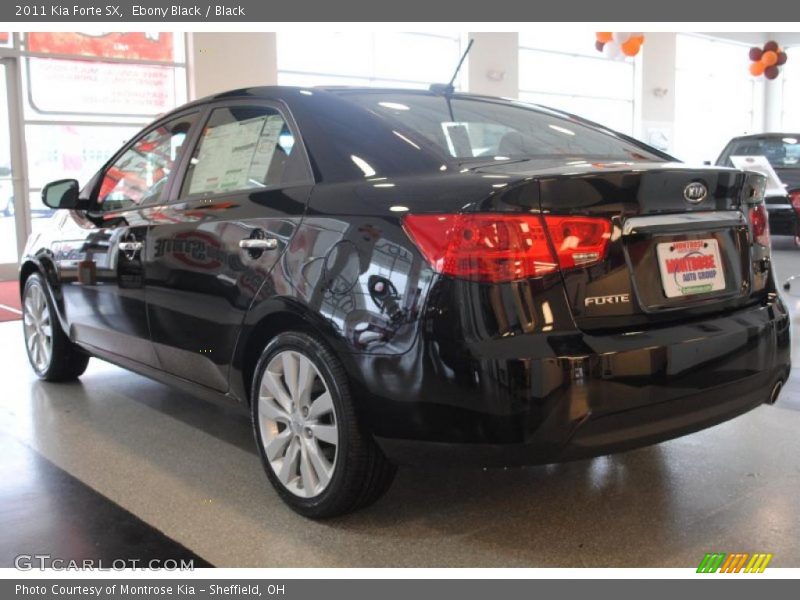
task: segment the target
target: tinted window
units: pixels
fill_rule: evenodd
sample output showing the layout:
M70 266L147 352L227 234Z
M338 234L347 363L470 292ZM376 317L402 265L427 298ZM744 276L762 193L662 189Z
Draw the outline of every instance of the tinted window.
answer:
M181 195L211 194L268 187L281 184L295 149L295 139L285 120L277 110L264 107L228 107L213 110L190 162Z
M175 119L159 126L144 134L109 167L104 174L97 201L103 210L115 210L129 208L154 202L158 200L170 173L178 162L185 138L196 116L193 114Z
M395 93L346 92L343 96L402 125L407 130L433 143L450 156L459 159L503 157L511 158L568 157L584 158L593 157L616 160L665 160L638 144L623 140L611 132L582 122L521 104L511 104L459 97L452 98L449 104L444 96Z
M726 152L726 160L727 166L733 166L729 156L765 156L774 168L800 168L800 137L784 136L786 137L752 138L747 138L732 141L730 146Z

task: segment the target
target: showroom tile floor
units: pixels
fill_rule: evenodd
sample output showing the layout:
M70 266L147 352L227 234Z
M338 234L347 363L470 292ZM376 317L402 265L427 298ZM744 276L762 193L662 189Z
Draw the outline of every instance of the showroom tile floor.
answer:
M151 381L95 360L79 383L56 385L35 381L24 357L19 323L1 323L0 328L0 488L0 566L11 566L13 555L50 549L68 558L92 555L92 544L97 557L198 557L218 566L696 566L706 551L774 552L773 566L800 566L800 513L797 509L800 478L800 358L778 406L760 408L730 422L690 436L624 454L562 465L506 470L401 471L388 496L366 511L319 524L296 516L280 502L263 477L246 415L205 403ZM775 261L781 278L800 271L800 251L776 250ZM800 319L800 281L795 295L786 297ZM794 336L795 357L800 357L800 344Z

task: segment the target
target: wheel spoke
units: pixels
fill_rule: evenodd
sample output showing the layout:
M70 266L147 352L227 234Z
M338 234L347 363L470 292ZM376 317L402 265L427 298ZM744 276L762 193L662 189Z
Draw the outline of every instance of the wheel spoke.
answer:
M36 343L36 339L38 335L38 332L34 330L35 331L31 332L27 340L27 344L29 352L32 354Z
M307 443L301 443L301 449L299 459L299 465L300 475L304 491L306 496L313 496L319 482L310 460L307 450Z
M316 376L315 369L310 360L303 356L298 356L297 388L297 394L296 399L301 406L307 406L309 401L312 387Z
M286 423L290 423L290 416L278 402L273 397L261 397L259 400L259 406L258 408L260 417L272 421Z
M309 414L309 419L319 419L320 417L333 411L332 397L328 391L326 391L311 402Z
M41 290L37 287L34 287L36 291L34 295L36 304L37 312L38 316L42 314L44 307L44 296Z
M332 464L328 462L315 440L305 440L305 447L307 455L313 467L320 485L324 488L330 480L333 468Z
M25 298L25 312L29 315L35 320L35 316L37 312L34 299L33 299L32 295Z
M282 355L283 378L292 401L298 401L298 361L294 353L290 352L284 352Z
M287 414L291 412L291 400L281 380L280 375L267 369L264 374L262 382L262 394L274 398Z
M331 425L309 424L309 425L314 437L321 441L336 445L338 441L337 427Z
M288 485L292 476L296 473L296 463L299 452L299 443L293 438L292 438L282 463L278 476L279 480L285 485Z
M282 456L286 455L287 448L292 439L292 435L290 430L287 428L276 436L265 446L265 452L269 460L273 461Z
M43 362L43 358L42 356L43 352L42 343L37 333L35 340L34 349L34 361L37 366L41 368Z

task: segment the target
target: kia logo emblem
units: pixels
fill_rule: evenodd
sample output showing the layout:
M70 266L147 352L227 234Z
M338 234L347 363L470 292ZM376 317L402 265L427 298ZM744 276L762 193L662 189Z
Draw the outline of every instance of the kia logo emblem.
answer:
M708 191L706 185L700 182L690 182L684 189L683 193L685 200L691 203L697 204L701 202L706 198Z

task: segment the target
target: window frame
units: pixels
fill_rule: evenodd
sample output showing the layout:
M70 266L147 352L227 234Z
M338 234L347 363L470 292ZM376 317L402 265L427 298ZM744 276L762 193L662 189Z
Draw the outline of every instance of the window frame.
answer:
M186 135L185 145L193 144L198 132L198 125L203 119L203 106L190 106L176 112L168 114L151 123L125 144L105 163L90 182L92 189L89 199L90 207L89 211L105 215L118 214L148 208L162 204L169 195L176 176L178 175L183 164L186 151L182 152L174 168L169 174L165 185L158 196L157 200L125 208L119 208L111 210L104 210L102 205L98 203L98 197L101 185L109 169L129 150L146 136L163 125L172 121L194 115L195 119Z
M175 179L169 182L166 191L166 200L162 197L162 204L171 204L202 199L212 199L225 196L238 195L305 185L313 185L317 183L304 140L287 104L281 100L273 99L229 99L218 101L212 101L204 105L202 113L194 125L191 138L187 136L187 141L190 145L182 155L176 168L171 175L175 174ZM187 182L189 162L199 147L203 132L210 121L213 111L230 107L255 108L266 108L274 110L281 116L294 137L294 147L301 152L300 157L304 178L294 181L282 181L278 184L255 188L189 195L181 193Z

